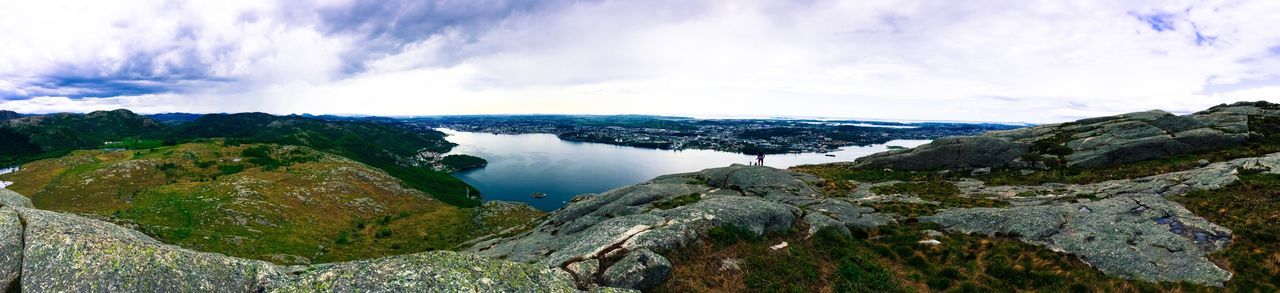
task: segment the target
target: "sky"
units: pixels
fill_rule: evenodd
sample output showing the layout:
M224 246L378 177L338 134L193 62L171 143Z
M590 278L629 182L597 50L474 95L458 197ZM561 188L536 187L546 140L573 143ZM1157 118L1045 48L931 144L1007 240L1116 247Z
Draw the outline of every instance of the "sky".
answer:
M125 108L142 113L183 112L201 113L230 112L398 115L561 113L566 114L653 114L704 117L804 117L1026 122L1041 123L1156 109L1185 114L1226 102L1280 99L1280 1L1025 1L826 1L822 0L760 1L645 0L641 1L346 0L94 1L42 0L38 1L0 1L0 109L29 113L80 112Z

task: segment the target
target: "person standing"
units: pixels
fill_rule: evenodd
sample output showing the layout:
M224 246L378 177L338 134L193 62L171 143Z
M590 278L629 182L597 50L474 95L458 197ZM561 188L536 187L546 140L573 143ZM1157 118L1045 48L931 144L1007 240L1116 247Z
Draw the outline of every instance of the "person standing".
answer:
M763 166L764 158L765 157L764 153L758 153L756 160L756 165Z

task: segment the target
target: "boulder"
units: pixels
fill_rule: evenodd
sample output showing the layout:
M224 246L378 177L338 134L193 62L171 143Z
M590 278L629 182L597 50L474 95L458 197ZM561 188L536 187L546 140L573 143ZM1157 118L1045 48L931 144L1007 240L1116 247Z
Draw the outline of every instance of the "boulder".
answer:
M33 208L32 203L29 198L15 192L6 189L0 188L0 206L14 207L21 208Z
M608 287L632 288L643 290L654 288L669 277L673 270L671 263L662 256L645 249L641 249L628 254L608 268L602 275L602 283Z

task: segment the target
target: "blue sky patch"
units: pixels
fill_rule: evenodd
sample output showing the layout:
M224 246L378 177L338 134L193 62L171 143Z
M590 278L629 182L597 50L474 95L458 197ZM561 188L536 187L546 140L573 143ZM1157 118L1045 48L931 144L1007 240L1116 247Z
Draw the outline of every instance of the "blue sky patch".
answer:
M1148 24L1152 30L1159 32L1170 31L1175 30L1175 22L1177 17L1175 15L1166 13L1157 13L1146 15L1135 13L1132 14L1140 20Z

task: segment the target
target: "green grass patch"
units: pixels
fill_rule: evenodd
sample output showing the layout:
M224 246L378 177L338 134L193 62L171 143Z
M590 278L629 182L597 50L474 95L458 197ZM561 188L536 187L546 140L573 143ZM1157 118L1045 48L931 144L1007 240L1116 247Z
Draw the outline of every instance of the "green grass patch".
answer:
M655 203L652 205L656 208L666 210L698 202L701 198L701 194L697 193L689 194L675 197L671 199L664 201Z

